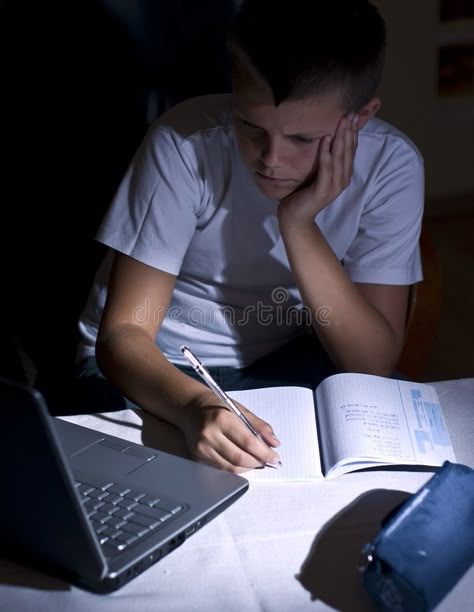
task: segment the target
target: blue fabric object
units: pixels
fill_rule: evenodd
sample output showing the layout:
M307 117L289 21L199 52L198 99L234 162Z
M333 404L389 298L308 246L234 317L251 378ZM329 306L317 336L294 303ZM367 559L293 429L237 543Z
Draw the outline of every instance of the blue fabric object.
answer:
M405 502L393 513L374 539L364 549L363 583L379 609L383 611L412 612L430 611L442 600L474 562L474 470L466 466L446 461L437 473L414 495Z

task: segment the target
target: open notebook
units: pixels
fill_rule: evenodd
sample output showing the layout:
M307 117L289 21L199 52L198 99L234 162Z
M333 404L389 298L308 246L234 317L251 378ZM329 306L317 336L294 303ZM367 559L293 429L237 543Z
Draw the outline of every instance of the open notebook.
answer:
M456 461L436 390L431 385L362 374L337 374L326 378L314 392L304 387L280 387L228 392L229 396L238 401L271 425L281 444L278 450L283 466L280 470L266 468L245 473L245 477L251 481L306 481L333 477L363 468L387 465L441 466L445 460Z

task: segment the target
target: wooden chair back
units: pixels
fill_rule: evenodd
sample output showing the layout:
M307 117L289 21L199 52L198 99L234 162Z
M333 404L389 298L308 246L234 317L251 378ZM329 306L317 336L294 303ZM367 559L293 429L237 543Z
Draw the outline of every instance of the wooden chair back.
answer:
M443 294L443 285L441 265L435 248L431 238L424 227L420 237L420 243L421 257L424 277L422 281L411 286L410 291L409 304L407 316L407 328L405 342L396 369L400 374L410 380L419 380L430 356L440 321L442 308Z

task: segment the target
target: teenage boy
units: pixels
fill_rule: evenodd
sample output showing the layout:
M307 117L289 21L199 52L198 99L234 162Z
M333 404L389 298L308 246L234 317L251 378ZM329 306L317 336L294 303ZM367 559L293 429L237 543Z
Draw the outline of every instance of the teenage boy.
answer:
M225 389L284 384L315 385L330 372L349 371L391 375L404 340L409 285L422 279L418 245L423 203L423 163L415 146L401 132L374 117L381 104L375 93L381 77L385 44L385 26L375 7L365 0L244 0L230 36L233 94L199 97L177 105L153 124L130 166L97 236L111 249L99 271L79 326L83 336L80 351L82 377L95 378L101 373L131 402L182 429L193 458L236 472L277 461L278 441L269 425L241 407L264 441L257 439L193 374L180 353L180 345L188 344Z

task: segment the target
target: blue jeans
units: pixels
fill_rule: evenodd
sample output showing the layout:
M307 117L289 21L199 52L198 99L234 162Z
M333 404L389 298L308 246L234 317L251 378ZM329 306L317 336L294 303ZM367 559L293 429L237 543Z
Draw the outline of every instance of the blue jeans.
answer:
M225 367L208 367L209 372L224 391L278 386L301 386L315 389L322 380L337 371L315 335L305 333L274 352L243 368ZM105 379L98 366L95 357L89 357L78 366L76 379L79 402L87 413L121 410L128 408L138 408L131 401L123 397L119 391ZM195 379L201 380L192 367L177 365L178 369Z

